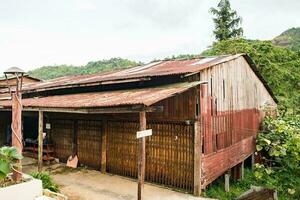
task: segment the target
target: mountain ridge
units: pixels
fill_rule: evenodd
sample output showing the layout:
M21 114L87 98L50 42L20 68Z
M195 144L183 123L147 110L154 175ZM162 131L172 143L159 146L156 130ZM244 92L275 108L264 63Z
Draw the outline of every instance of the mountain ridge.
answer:
M300 27L294 28L296 27L292 28L291 28L285 31L278 36L273 39L272 42L275 45L287 48L294 51L299 51L300 49Z

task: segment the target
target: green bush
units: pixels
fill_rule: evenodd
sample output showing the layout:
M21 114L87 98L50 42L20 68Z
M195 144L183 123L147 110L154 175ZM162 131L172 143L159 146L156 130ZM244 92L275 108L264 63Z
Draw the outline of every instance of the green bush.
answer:
M0 181L7 177L8 173L9 173L13 170L11 169L17 165L16 160L24 158L16 151L18 150L14 147L7 147L5 146L0 148Z
M49 189L51 191L55 192L59 192L59 188L57 184L54 183L52 179L48 173L40 172L33 172L35 173L31 173L31 176L35 177L34 178L42 180L43 188L45 189Z
M285 197L283 199L300 199L300 116L289 116L285 117L279 117L278 119L266 118L263 125L263 131L258 135L256 149L261 152L263 163L259 164L256 164L256 169L254 174L258 182L262 185L278 190L280 195Z

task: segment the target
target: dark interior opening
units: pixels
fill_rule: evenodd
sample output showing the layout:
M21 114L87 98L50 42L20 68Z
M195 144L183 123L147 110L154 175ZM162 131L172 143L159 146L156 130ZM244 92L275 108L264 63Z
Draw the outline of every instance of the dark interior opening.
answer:
M23 138L24 140L28 138L35 140L37 140L38 136L38 116L36 115L26 115L26 113L23 117Z

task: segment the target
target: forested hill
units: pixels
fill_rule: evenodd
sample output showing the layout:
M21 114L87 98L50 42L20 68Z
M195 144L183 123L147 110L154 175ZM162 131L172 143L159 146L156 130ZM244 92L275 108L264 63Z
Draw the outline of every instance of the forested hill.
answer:
M28 72L28 74L34 77L45 80L69 75L91 74L92 74L101 72L128 68L137 66L142 63L132 61L127 59L117 58L112 58L108 60L106 60L92 61L83 66L64 65L48 66L44 66Z
M296 51L300 51L300 27L298 28L293 28L289 29L273 39L272 41L274 45L285 47L291 50Z

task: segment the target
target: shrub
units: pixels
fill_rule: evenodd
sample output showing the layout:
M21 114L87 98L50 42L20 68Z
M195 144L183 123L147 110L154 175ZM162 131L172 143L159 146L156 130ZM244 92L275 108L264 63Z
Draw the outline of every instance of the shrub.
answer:
M266 118L263 125L263 131L258 135L256 149L261 152L263 162L260 164L256 164L256 169L254 174L256 178L261 184L278 190L280 194L284 195L286 198L300 199L300 116L290 116L286 117L279 117L278 119Z
M39 179L43 182L42 183L44 189L49 189L50 191L57 192L59 191L59 189L58 185L54 183L52 179L48 173L40 172L33 172L35 173L31 173L31 177L32 176L37 179Z
M6 147L6 146L0 148L0 181L7 177L8 173L9 173L12 171L13 167L16 167L17 165L16 160L24 158L16 151L18 150L14 147Z

